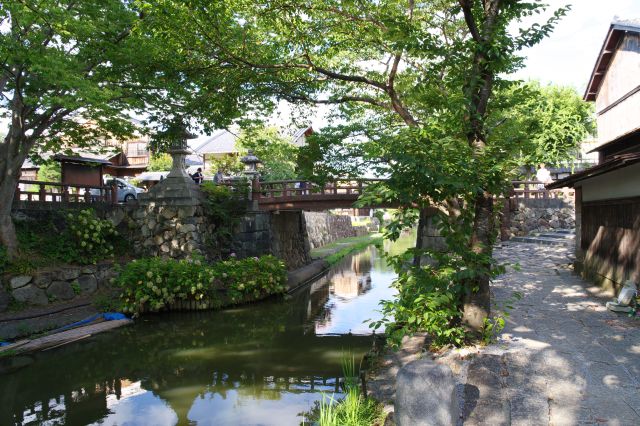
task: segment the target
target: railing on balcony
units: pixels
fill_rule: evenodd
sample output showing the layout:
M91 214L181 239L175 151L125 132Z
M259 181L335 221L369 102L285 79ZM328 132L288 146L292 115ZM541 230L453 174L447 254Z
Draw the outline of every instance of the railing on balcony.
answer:
M20 180L14 194L15 201L39 202L68 203L96 203L115 204L117 201L117 187L108 186L75 185L52 182Z

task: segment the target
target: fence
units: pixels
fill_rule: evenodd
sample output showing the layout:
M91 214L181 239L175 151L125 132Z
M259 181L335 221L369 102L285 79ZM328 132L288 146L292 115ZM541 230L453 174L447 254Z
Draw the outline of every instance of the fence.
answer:
M14 201L41 202L64 203L98 203L115 204L117 201L117 188L109 186L73 185L54 182L19 180L14 195Z
M548 190L543 187L543 182L537 181L512 181L513 187L509 198L524 199L543 199L566 198L570 198L574 196L574 189L568 189Z

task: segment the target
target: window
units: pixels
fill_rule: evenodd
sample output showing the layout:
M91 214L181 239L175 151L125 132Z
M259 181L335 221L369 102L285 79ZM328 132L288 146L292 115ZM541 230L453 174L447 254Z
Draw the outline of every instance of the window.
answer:
M127 151L127 155L133 157L147 156L148 154L147 144L145 143L129 143L128 146Z

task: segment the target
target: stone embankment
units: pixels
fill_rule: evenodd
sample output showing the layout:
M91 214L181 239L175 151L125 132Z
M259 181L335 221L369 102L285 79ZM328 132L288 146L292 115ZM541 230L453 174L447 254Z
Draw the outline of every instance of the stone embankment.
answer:
M18 304L26 306L44 306L54 302L71 300L95 292L100 288L107 286L109 281L115 274L115 268L113 262L103 262L96 265L74 266L68 265L63 267L42 269L30 274L14 275L7 274L0 278L0 312L4 312L8 309L12 298Z
M132 228L138 232L131 232L135 255L168 257L175 258L184 258L196 254L204 255L202 248L205 244L207 237L213 234L215 228L213 224L206 220L202 206L167 206L143 205L131 212ZM114 223L117 227L120 223Z
M304 216L309 243L311 249L321 247L343 238L362 236L378 230L377 219L372 219L372 226L353 226L351 217L322 212L304 212Z
M508 230L510 236L521 236L529 234L532 232L545 232L560 229L571 229L575 227L575 208L572 199L518 199L514 204L510 210L510 214Z

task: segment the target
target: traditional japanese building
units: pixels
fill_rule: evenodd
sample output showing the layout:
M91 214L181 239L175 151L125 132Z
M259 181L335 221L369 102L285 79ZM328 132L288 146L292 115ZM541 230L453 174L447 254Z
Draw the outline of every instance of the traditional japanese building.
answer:
M630 279L640 283L640 19L634 20L615 20L610 26L591 75L584 99L595 102L598 130L598 145L593 151L599 154L599 164L546 186L551 189L569 186L575 188L576 202L576 268L584 277L595 281L616 292L623 282Z

